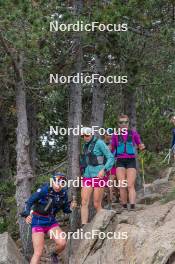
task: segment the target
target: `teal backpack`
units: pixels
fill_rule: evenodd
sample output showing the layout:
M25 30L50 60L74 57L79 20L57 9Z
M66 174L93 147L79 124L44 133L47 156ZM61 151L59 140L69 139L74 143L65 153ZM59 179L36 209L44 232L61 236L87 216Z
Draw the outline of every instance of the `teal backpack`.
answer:
M127 141L125 142L122 135L118 135L118 145L116 151L116 155L120 155L125 153L131 155L132 155L136 154L136 150L135 145L133 142L132 131L130 130L129 129L128 134Z

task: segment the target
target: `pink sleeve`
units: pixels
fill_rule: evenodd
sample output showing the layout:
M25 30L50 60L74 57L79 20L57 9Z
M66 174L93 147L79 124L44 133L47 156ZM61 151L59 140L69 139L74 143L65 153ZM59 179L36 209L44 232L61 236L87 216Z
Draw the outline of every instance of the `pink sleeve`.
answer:
M141 141L140 136L137 131L133 131L133 135L136 146L137 145L141 144Z

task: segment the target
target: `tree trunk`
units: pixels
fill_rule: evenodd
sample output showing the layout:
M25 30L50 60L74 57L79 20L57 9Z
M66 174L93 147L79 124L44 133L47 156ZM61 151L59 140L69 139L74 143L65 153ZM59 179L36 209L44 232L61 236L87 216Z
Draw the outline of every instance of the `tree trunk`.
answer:
M80 141L78 136L70 135L68 139L68 165L69 163L68 172L68 176L69 180L74 180L78 178L76 177L80 177L79 157L80 153ZM70 95L69 116L69 127L76 127L77 125L81 126L81 86L78 84L74 86L73 83L70 87ZM71 219L70 217L71 230L74 231L77 229L79 221L78 222L79 218L77 208L76 208L72 210ZM70 188L69 196L72 200L73 196L77 201L78 196L77 193L78 190L72 186Z
M123 90L124 94L124 114L127 114L129 117L130 121L130 125L132 129L136 129L136 91L132 89L131 89L128 87L127 87Z
M103 127L104 114L105 106L105 98L104 85L97 82L93 85L93 90L92 107L91 122L91 126L96 126ZM105 74L104 73L104 71L103 66L101 62L101 58L96 53L95 58L95 73L101 75Z
M29 151L30 155L30 160L32 168L34 174L36 173L37 157L36 147L37 133L37 128L36 111L36 103L34 99L32 103L30 99L29 99L27 103L27 109L28 123L29 129L30 147Z
M105 96L104 85L97 82L93 85L92 110L91 115L91 126L98 126L99 128L103 127L104 116L105 104ZM95 73L101 75L105 74L104 73L104 68L102 64L101 59L99 55L95 54ZM94 207L93 204L93 200L91 196L91 199L89 209L89 220L90 222L93 218L96 212ZM96 132L96 136L100 137L99 133Z
M17 120L17 143L16 147L17 157L17 164L16 187L16 194L17 210L18 216L23 209L25 202L29 197L31 193L31 179L33 178L33 174L32 169L30 164L29 149L30 139L29 141L28 125L27 121L26 104L26 95L22 72L22 66L19 65L19 73L17 73L16 84L16 98ZM25 223L24 219L20 217L19 219L19 223L20 237L22 242L23 252L27 259L30 257L32 252L32 246L31 237L30 226Z
M68 123L68 127L75 127L80 126L81 129L82 113L82 88L80 83L76 84L75 83L71 83L69 89L69 110ZM76 177L80 177L79 154L80 156L80 137L72 134L68 137L68 165L69 163L68 172L68 178L72 180L74 180L78 178ZM81 73L82 71L82 63L83 59L82 54L81 39L80 37L77 33L74 37L74 41L75 45L74 48L75 52L74 54L74 58L75 64L74 62L73 68L76 73ZM77 229L80 217L79 218L78 212L78 208L72 209L72 213L70 218L70 222L71 230L74 231ZM76 0L78 1L74 1L74 3L75 15L81 14L80 13L83 5L83 1L81 0ZM77 201L77 188L73 188L71 185L69 195L72 199L74 197Z
M83 0L74 0L73 3L75 14L76 15L82 14L81 13L81 12L83 8Z

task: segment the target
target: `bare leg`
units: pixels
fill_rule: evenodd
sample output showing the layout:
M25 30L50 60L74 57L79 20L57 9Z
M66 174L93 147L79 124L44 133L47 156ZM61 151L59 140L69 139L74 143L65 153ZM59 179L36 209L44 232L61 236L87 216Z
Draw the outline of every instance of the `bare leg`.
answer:
M125 168L119 167L117 169L117 177L119 182L122 183L125 179L126 181L126 172ZM122 204L127 204L127 188L125 187L120 187L120 199Z
M102 187L97 187L99 188L94 188L94 206L98 213L102 208L102 201L104 192L104 188Z
M42 254L44 246L44 233L40 232L37 232L32 234L32 241L33 243L34 253L31 260L30 264L39 264L41 256L42 256Z
M93 190L93 188L91 187L82 187L81 192L81 220L82 224L87 224L88 220L88 219L89 211L88 213L89 208L88 208L90 200Z
M130 168L128 169L127 170L127 178L128 184L129 200L130 204L135 204L136 202L136 194L135 187L136 173L136 169L134 168Z
M56 245L56 253L58 254L60 253L65 249L66 245L66 238L65 234L60 227L53 227L53 228L49 230L48 234L50 237L51 238L55 241Z

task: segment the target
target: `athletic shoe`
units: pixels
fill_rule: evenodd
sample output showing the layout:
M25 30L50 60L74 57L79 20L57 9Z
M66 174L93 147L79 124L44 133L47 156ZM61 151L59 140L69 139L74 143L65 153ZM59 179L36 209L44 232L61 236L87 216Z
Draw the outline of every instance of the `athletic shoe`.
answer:
M122 210L128 210L127 204L122 204L124 205L121 205Z

